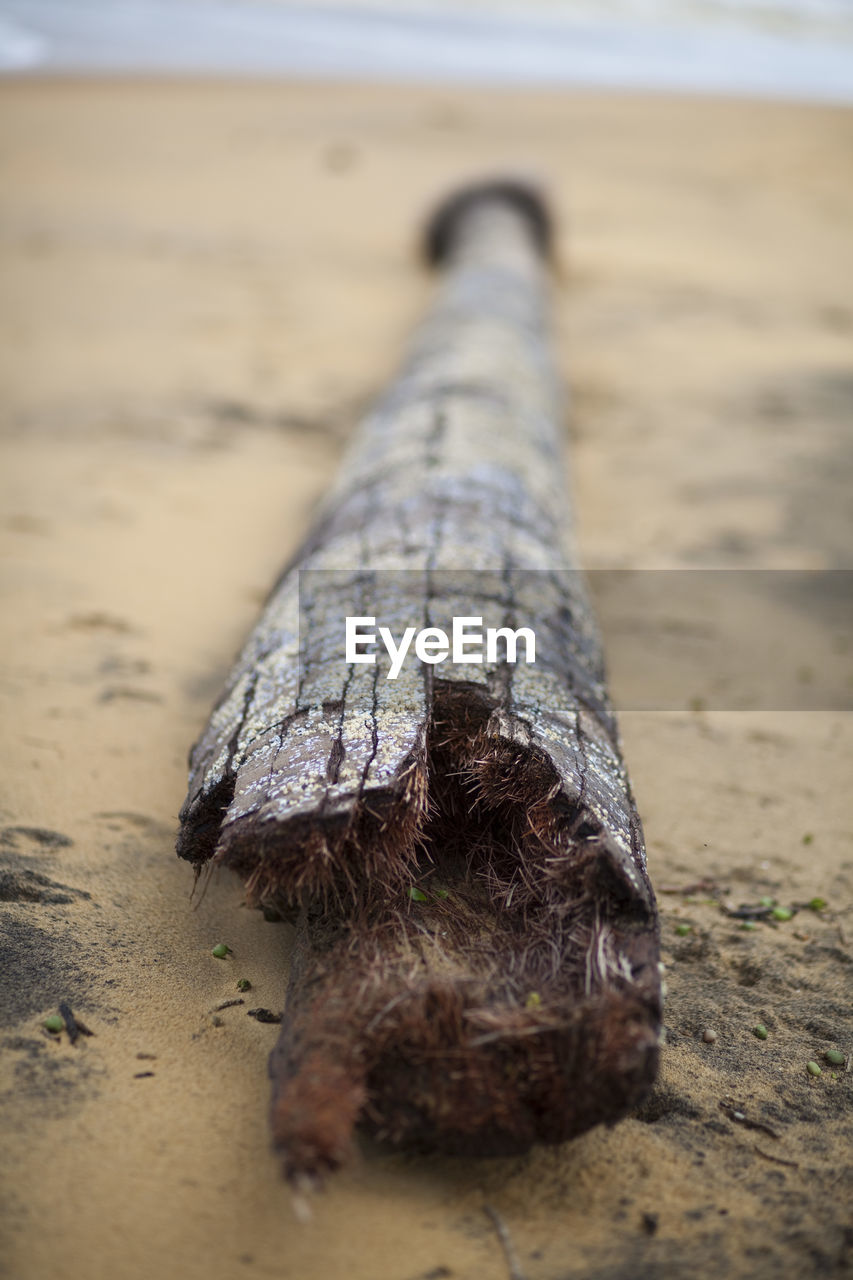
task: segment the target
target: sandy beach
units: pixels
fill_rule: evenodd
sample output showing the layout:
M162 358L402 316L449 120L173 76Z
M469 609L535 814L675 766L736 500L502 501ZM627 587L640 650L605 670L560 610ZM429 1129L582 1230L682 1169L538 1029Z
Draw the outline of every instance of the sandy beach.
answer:
M0 847L2 1273L16 1280L192 1280L291 1277L295 1280L501 1280L512 1273L488 1207L504 1222L525 1280L841 1276L851 1261L851 1074L824 1054L852 1051L853 901L853 721L848 711L703 710L626 711L619 717L662 914L667 1039L658 1087L638 1115L566 1145L510 1160L415 1159L364 1145L299 1221L268 1145L266 1059L277 1032L246 1013L282 1007L292 930L245 908L241 884L223 874L192 900L193 872L173 855L188 752L273 579L304 533L355 423L394 370L433 286L417 255L418 229L433 198L460 177L508 166L535 171L551 188L560 224L554 334L570 394L567 440L582 561L590 568L846 568L850 566L853 113L843 108L615 94L175 81L36 79L0 82L0 400L3 580ZM723 909L765 897L794 912L747 929ZM73 1044L42 1025L67 1000L93 1034Z

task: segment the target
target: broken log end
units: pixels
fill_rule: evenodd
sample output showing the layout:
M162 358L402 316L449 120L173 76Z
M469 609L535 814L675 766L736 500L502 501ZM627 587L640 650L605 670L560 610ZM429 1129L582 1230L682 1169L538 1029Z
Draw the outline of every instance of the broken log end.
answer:
M464 227L472 211L482 206L504 206L519 215L542 258L549 259L553 249L553 219L543 190L535 182L522 178L496 177L478 181L456 189L437 205L428 219L423 236L423 253L427 264L433 268L445 265L455 246L460 229Z

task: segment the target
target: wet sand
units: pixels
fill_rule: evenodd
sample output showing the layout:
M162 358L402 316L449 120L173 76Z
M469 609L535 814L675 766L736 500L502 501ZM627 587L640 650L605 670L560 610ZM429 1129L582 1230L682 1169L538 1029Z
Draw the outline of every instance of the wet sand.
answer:
M826 1049L852 1050L853 820L849 798L853 737L849 712L625 711L620 720L662 910L668 1033L659 1086L641 1112L612 1129L510 1161L419 1160L367 1147L314 1203L310 1222L298 1222L268 1147L266 1060L277 1030L246 1015L253 1007L281 1010L292 931L244 908L240 884L223 875L191 902L192 872L172 854L188 750L272 579L301 536L358 416L391 374L432 287L416 256L416 228L432 196L461 175L507 165L533 167L553 187L561 228L555 317L559 356L573 395L567 432L582 556L589 567L835 568L850 565L853 221L852 114L841 109L613 95L192 83L37 81L0 83L0 348L3 611L0 886L3 1240L0 1255L15 1280L175 1277L352 1277L356 1280L506 1277L509 1269L487 1205L505 1222L526 1279L841 1275L849 1237L851 1075L824 1059ZM767 896L798 910L791 920L744 929L722 909ZM72 1045L41 1026L65 999L95 1034Z

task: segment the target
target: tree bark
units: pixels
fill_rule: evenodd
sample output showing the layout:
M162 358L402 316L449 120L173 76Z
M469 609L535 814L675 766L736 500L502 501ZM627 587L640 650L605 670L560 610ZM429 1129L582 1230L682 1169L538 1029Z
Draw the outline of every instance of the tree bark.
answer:
M661 1014L657 913L646 870L642 833L607 695L600 643L577 563L563 463L561 398L547 335L549 220L539 196L521 185L500 182L464 189L439 209L428 232L428 250L444 277L399 376L358 431L315 527L273 591L194 752L177 851L196 865L225 864L244 876L251 901L299 920L281 1037L271 1059L273 1136L290 1177L319 1177L345 1160L356 1122L397 1145L482 1154L523 1150L535 1141L558 1141L626 1113L646 1092L656 1072ZM344 662L344 619L367 615L399 636L405 626L451 628L454 616L536 633L536 661L511 663L508 654L473 665L408 661L393 681L384 651L372 665Z

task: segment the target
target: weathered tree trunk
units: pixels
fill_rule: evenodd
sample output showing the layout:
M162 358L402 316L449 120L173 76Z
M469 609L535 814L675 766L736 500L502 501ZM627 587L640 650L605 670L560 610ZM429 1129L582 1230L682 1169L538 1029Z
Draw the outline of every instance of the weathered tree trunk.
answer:
M445 204L430 227L429 250L446 277L400 375L360 429L314 530L277 585L193 754L178 849L198 867L212 859L241 873L252 901L300 918L281 1037L272 1057L274 1139L290 1176L317 1176L344 1160L356 1121L395 1143L470 1153L516 1152L536 1141L556 1142L625 1113L647 1091L656 1071L661 1009L656 908L646 872L642 836L605 688L600 646L575 558L563 468L560 398L546 335L548 218L534 192L498 182L464 191ZM344 662L344 618L370 615L398 636L406 626L450 628L454 616L536 632L536 663L407 663L395 681L381 652L373 665Z

